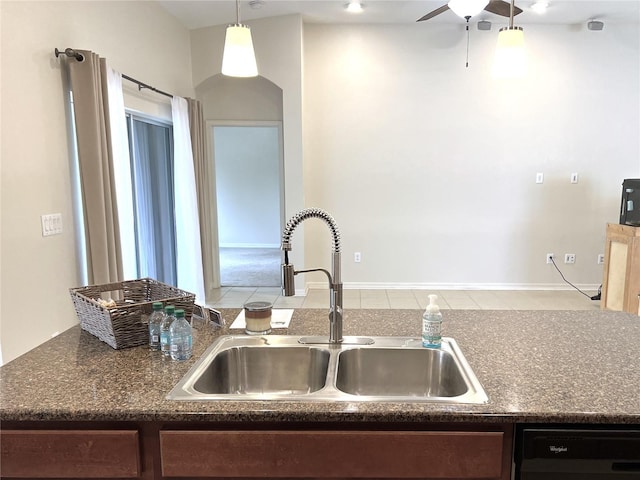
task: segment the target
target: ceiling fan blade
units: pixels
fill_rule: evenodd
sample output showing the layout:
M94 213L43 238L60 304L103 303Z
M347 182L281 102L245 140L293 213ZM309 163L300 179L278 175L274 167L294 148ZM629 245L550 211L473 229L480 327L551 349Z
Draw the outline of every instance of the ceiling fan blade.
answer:
M489 4L483 10L505 17L510 17L510 10L511 6L509 2L502 0L490 0ZM522 13L522 9L521 9L514 5L514 16Z
M449 8L447 4L445 4L437 9L425 15L417 20L417 22L424 21L434 17L448 10Z

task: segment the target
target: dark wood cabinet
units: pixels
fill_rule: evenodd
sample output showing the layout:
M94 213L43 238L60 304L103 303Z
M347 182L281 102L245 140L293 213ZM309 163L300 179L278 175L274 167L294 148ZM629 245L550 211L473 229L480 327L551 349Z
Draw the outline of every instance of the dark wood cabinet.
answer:
M435 425L431 427L424 425L425 430L315 430L182 430L160 430L161 469L164 477L235 478L367 478L482 479L509 480L511 476L512 429L510 425L499 425L492 428L474 428L471 424L464 429Z
M140 474L140 448L137 430L26 430L2 430L0 435L1 453L1 463L0 472L2 477L29 478L138 478Z
M510 479L509 469L504 467L505 455L510 456L510 442L506 442L505 433L500 431L240 431L180 431L160 431L162 474L166 477L246 478L258 477L277 478L377 478Z
M513 426L509 424L477 424L327 423L323 424L275 422L254 427L245 423L240 424L149 422L43 422L10 422L1 426L0 435L1 450L0 477L5 478L138 478L145 480L168 478L327 478L385 479L396 478L510 480Z

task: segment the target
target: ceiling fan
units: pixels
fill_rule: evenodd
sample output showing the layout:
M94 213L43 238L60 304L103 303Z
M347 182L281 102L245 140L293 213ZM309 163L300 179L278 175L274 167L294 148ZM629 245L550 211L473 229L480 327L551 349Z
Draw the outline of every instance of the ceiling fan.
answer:
M506 17L510 17L511 3L503 0L449 0L449 2L418 19L417 22L424 21L434 17L450 9L459 16L468 20L471 17L481 12L482 10L502 16ZM522 8L514 7L513 15L517 15L522 12Z

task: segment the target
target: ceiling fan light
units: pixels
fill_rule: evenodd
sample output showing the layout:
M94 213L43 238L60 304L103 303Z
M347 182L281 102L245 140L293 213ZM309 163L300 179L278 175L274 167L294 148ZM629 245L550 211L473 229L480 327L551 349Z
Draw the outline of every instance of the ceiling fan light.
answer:
M448 3L448 7L457 15L462 18L472 17L482 12L484 8L489 4L489 0L450 0Z
M531 5L531 9L537 13L540 14L544 14L548 8L549 4L547 1L543 0L539 0L537 1Z
M500 29L495 54L493 68L493 76L497 78L514 78L526 76L527 69L526 54L524 46L524 35L522 27L506 27Z
M345 9L350 13L361 13L363 10L363 6L360 0L352 0L347 4L345 5Z
M225 75L235 77L254 77L258 75L257 65L252 40L250 28L248 26L240 24L234 24L227 27L226 32L221 73Z

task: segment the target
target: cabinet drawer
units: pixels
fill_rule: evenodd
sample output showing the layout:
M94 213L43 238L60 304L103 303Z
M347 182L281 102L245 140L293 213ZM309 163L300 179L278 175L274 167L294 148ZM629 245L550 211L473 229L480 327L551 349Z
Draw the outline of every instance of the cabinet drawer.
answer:
M470 432L448 431L427 432L331 431L161 431L160 435L162 474L168 477L190 476L207 477L252 477L387 478L496 479L502 476L504 432Z
M106 478L111 477L132 478L140 476L140 450L137 430L102 431L98 430L1 430L1 473L2 477L35 478Z

